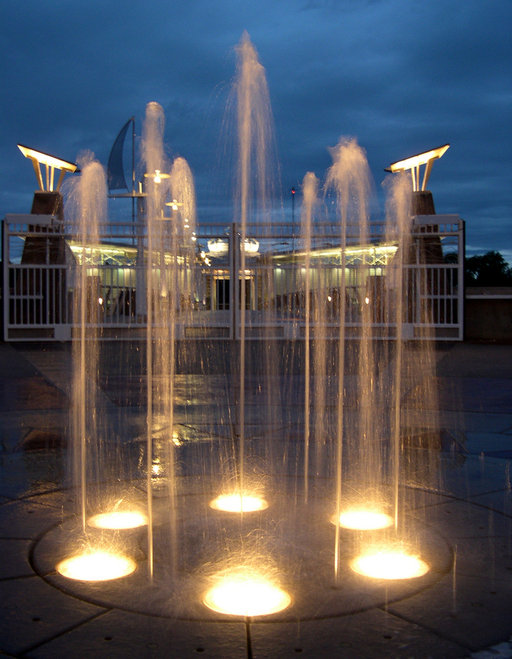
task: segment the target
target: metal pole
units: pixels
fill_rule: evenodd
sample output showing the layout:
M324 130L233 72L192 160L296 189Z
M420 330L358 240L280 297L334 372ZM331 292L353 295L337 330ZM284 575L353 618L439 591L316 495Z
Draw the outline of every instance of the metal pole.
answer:
M135 244L135 236L136 232L135 221L136 214L135 213L135 153L135 116L131 117L132 125L132 225L133 231L132 244Z
M294 187L292 187L290 193L291 191L292 207L292 247L294 253L295 251L295 197L296 191Z

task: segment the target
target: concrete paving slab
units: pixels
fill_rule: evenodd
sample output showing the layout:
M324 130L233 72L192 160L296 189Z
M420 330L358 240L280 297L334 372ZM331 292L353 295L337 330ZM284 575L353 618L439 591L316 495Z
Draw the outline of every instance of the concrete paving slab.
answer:
M65 477L64 473L65 457L61 451L20 451L0 454L0 494L11 499L46 492L57 487L61 486Z
M446 538L452 543L457 543L461 539L468 537L475 538L485 538L506 535L509 523L509 517L498 513L478 500L469 502L461 500L447 501L429 510L430 520L440 534Z
M323 659L329 657L372 659L379 657L413 657L419 659L423 657L442 657L446 659L468 656L468 648L463 644L458 644L426 628L379 609L376 609L347 617L292 623L253 623L250 627L252 650L254 659L288 659L300 657L309 657L313 659Z
M512 638L508 641L502 642L490 647L488 649L473 653L470 654L471 659L510 659L512 656Z
M79 647L79 656L115 659L194 659L201 657L209 657L219 659L247 659L246 638L246 625L242 623L220 623L177 621L169 619L146 616L120 611L109 611L104 614L88 620L31 651L26 655L39 659L50 659L73 656Z
M0 565L0 579L13 578L25 576L33 576L33 571L28 560L31 541L24 539L8 539L0 538L0 554L1 558Z
M9 378L13 373L18 375L20 377L29 377L38 374L37 368L33 365L31 361L22 355L19 350L9 343L0 342L0 360L2 364L2 368L0 371L0 380L3 379L8 382ZM38 349L40 353L40 346Z
M68 410L52 408L57 398L52 386L64 391L70 380L70 346L17 348L0 344L0 378L5 378L0 400L0 550L6 558L0 577L0 612L7 612L0 619L0 654L15 656L67 657L71 655L109 657L186 657L190 656L253 657L319 656L374 657L400 656L467 657L472 653L501 652L511 632L510 595L512 588L510 492L510 461L505 460L507 438L512 432L511 394L512 370L512 346L449 345L441 349L437 359L441 409L432 411L432 424L441 418L442 428L469 436L469 447L476 455L439 453L434 461L444 478L438 491L417 491L408 499L409 513L441 535L456 557L455 570L440 571L435 579L424 581L424 589L407 586L392 589L399 600L384 605L382 599L369 597L377 587L364 584L364 577L349 577L352 603L367 610L355 613L345 606L338 615L315 620L311 612L329 611L324 599L304 608L292 607L292 613L278 622L260 619L249 624L250 651L246 644L246 623L228 618L220 620L201 611L196 620L181 620L165 615L146 615L136 610L127 611L123 598L94 599L94 587L74 589L50 573L44 578L30 575L31 539L40 537L73 509L73 493L60 489L65 478L64 451L13 451L30 430L67 429ZM229 414L219 408L211 394L225 377L206 379L180 377L176 422L187 424L193 429L182 433L183 443L211 441L207 434L230 438ZM276 391L284 391L273 401L275 416L271 434L261 431L259 378L250 381L247 392L248 437L259 437L274 444L288 437L285 456L300 456L301 441L291 441L301 432L302 396L287 394L291 381L275 376L271 382ZM113 395L127 377L105 383L109 413L118 427L131 429L130 438L145 431L140 379L136 377L121 395ZM193 463L196 449L183 450L185 491L200 494L204 488L195 480ZM31 377L38 386L21 390L23 406L16 410L9 409L8 381L14 375L24 387ZM122 593L135 610L141 590L120 585L109 586L111 594ZM109 355L108 370L132 378L130 365ZM407 416L421 427L425 413L411 406ZM142 562L139 576L131 582L144 590L147 576ZM326 422L333 423L335 407L330 400L326 406ZM293 591L306 601L308 587L301 586ZM40 392L33 403L25 392ZM54 560L48 560L49 570L54 570ZM347 418L357 410L347 409Z
M69 406L69 400L66 394L56 387L45 378L38 374L26 377L17 377L11 374L10 380L0 379L0 396L10 409L23 411L27 409L32 410L67 409Z
M506 345L464 342L455 344L446 345L438 344L437 350L438 354L436 369L439 375L447 375L452 376L456 374L458 378L477 377L483 378L510 377L512 361L512 346Z
M0 609L2 624L0 639L0 647L3 651L18 656L86 621L103 612L101 608L69 597L47 584L37 576L27 578L4 580L0 581Z
M487 433L487 432L496 433L504 433L510 430L512 422L512 414L506 413L493 414L486 412L476 412L464 411L461 413L450 415L453 423L453 427L463 428L467 431ZM441 412L441 417L445 416L445 412Z
M475 497L481 494L507 487L510 480L510 469L506 460L487 458L483 455L475 456L459 456L446 458L446 464L442 470L442 489L448 493L463 498Z
M456 497L444 491L435 491L417 488L407 488L403 494L403 501L404 509L407 514L415 517L432 518L436 513L432 513L431 509L451 501Z
M43 490L39 492L32 493L24 500L31 501L36 504L47 506L51 508L55 508L63 514L76 509L77 503L77 495L75 490L71 489L60 489Z
M63 520L63 513L61 508L46 505L35 500L30 499L9 502L0 507L0 537L6 538L33 539L38 535L49 528L53 524L57 524Z
M68 344L57 346L29 346L25 345L16 349L17 354L34 367L38 373L42 374L59 389L63 392L67 392L71 391L72 373L70 366L72 362L72 347Z
M462 378L438 378L439 399L443 409L463 409L467 411L480 412L488 414L497 413L509 413L512 396L512 381L508 378Z
M512 522L512 489L506 488L482 494L471 499L475 502L508 516L511 524Z
M455 590L451 578L447 577L433 588L400 602L389 605L389 612L420 626L429 629L436 634L475 651L482 650L508 637L512 626L512 611L510 605L511 583L498 588L490 582L488 577L458 575Z
M473 412L465 411L460 418L465 429L474 432L489 432L502 433L509 432L512 425L512 414L508 411L497 414L492 414L488 412Z
M512 589L512 558L510 552L510 539L505 535L495 535L480 538L470 537L461 538L457 544L453 546L454 556L454 568L451 574L456 588L459 576L478 577L486 581L484 587L491 591L503 588Z
M23 440L28 433L33 430L42 431L51 431L59 434L64 438L66 437L69 424L69 414L67 410L32 410L14 411L10 410L8 411L0 411L0 453L7 453L15 451L22 447Z
M510 457L512 460L512 437L509 435L504 435L500 433L479 433L468 431L466 433L466 448L469 453L477 455L484 454L492 457L495 452L503 453L507 451L510 452Z

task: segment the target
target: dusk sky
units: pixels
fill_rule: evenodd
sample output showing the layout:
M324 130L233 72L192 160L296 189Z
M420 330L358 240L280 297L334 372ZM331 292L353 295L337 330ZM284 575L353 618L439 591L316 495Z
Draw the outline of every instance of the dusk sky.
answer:
M451 147L434 166L429 184L438 213L456 213L466 220L468 254L498 250L512 263L511 107L512 101L512 2L508 0L291 0L159 0L126 2L99 0L77 3L60 0L4 0L0 3L2 80L0 148L0 214L30 211L35 179L31 164L16 148L18 142L75 162L79 153L89 149L105 166L113 142L124 123L134 115L139 136L147 102L158 101L164 108L166 119L165 144L170 157L186 157L195 176L199 224L212 220L210 206L217 189L213 174L223 156L219 139L226 103L235 73L235 47L246 29L266 70L275 125L284 208L289 207L289 188L299 186L306 172L311 170L323 181L331 160L328 150L343 136L355 137L366 152L378 193L389 163L449 142ZM233 220L226 205L226 225Z

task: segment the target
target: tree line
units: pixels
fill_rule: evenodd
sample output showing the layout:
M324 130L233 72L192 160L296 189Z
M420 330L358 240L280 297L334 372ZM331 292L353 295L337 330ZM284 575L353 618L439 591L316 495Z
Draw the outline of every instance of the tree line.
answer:
M465 262L464 277L466 286L512 286L512 269L499 251L490 251L482 255L476 255L466 258Z

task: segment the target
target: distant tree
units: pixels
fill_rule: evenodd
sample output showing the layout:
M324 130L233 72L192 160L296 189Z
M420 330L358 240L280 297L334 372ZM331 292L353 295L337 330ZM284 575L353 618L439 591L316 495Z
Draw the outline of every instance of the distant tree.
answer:
M507 263L501 254L496 251L490 251L482 255L477 255L466 258L465 269L465 282L467 286L512 286L512 269Z
M449 252L445 254L444 255L444 262L448 264L457 264L459 259L459 256L457 252Z

